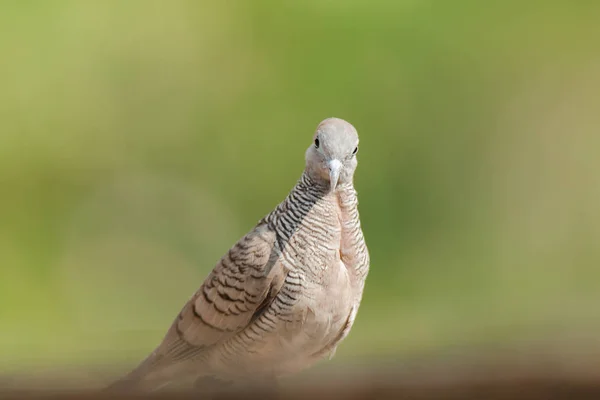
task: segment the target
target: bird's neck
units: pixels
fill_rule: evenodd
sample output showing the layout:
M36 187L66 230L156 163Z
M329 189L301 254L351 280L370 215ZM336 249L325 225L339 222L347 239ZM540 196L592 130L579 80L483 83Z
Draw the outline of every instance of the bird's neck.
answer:
M359 215L353 211L357 210L358 203L357 194L354 188L352 181L341 183L332 191L327 181L316 180L306 173L304 173L299 180L286 199L282 204L294 202L300 199L310 199L310 201L303 203L307 206L306 210L320 203L319 209L325 206L325 209L334 210L339 216L342 224L350 215L353 219Z
M346 196L349 194L355 194L354 186L352 181L344 182L340 182L335 189L331 190L329 182L321 179L317 179L313 178L305 171L296 185L293 190L297 188L301 190L309 190L323 197L341 197Z
M357 195L352 183L344 183L338 186L335 191L331 191L327 184L321 184L314 181L308 174L303 174L286 198L269 214L263 219L277 234L280 248L285 248L288 242L301 226L306 223L305 219L311 212L314 216L310 219L318 218L320 227L333 232L338 231L340 236L340 253L342 260L357 279L357 283L363 282L368 270L368 252L365 246L359 219Z
M338 220L333 229L340 229L340 252L341 260L355 279L354 281L361 292L369 267L369 256L361 227L360 218L358 210L358 197L352 181L342 183L337 186L334 191L331 191L327 184L317 184L309 177L300 180L299 184L304 181L305 183L298 187L298 184L289 196L292 196L295 190L313 191L322 195L320 202L321 204L316 206L329 215L334 214L334 220Z
M355 208L357 204L356 196L356 192L351 182L345 182L337 186L335 190L331 190L328 182L316 180L305 172L300 178L284 200L268 215L265 218L266 222L272 223L283 214L287 214L291 224L296 225L312 210L315 205L328 203L337 207L335 208L346 209Z

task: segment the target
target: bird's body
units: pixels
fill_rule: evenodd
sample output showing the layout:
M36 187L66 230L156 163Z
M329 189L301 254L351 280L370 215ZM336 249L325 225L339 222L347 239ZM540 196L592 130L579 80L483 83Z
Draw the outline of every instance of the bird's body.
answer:
M339 119L328 119L321 123L315 135L315 145L307 150L307 167L297 183L285 199L224 255L199 289L184 306L161 343L154 352L116 386L155 389L176 380L193 380L203 376L229 381L261 379L281 376L302 370L322 358L333 355L338 344L349 332L359 307L369 266L369 256L362 232L357 207L357 196L352 181L356 160L355 155L358 138L351 124ZM330 154L325 154L327 141L331 141ZM338 161L340 151L346 157L343 161ZM329 174L324 175L323 168L328 168Z

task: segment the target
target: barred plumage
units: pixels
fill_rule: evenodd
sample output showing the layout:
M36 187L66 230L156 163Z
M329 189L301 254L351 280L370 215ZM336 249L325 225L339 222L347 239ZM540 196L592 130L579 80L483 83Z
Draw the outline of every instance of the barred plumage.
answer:
M357 194L353 185L358 137L353 126L341 119L331 118L319 123L311 146L306 150L306 169L285 199L222 257L199 289L181 310L162 342L136 369L112 387L119 388L156 389L172 382L190 380L209 376L224 380L259 379L284 375L304 369L328 354L332 356L339 342L345 338L353 324L360 303L369 265L369 255L364 239L359 218Z

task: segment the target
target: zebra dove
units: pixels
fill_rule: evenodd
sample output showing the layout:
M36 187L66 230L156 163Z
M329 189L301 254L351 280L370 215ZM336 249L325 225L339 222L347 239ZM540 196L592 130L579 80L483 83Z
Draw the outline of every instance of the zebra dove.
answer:
M156 390L175 381L196 380L206 377L226 381L270 379L297 372L328 356L332 357L338 345L348 334L354 322L361 299L369 267L369 255L362 232L357 207L357 194L353 185L353 176L357 166L358 136L354 127L343 119L329 118L318 125L311 144L305 154L306 166L302 175L286 198L223 256L198 290L183 307L158 347L135 370L109 387L120 389Z

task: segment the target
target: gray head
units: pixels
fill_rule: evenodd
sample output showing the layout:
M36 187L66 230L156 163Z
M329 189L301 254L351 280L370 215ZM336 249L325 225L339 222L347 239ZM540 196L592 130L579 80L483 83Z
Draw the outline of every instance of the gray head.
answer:
M358 150L358 146L359 138L356 130L351 124L344 120L337 118L329 118L322 121L318 126L313 138L313 142L306 152L306 173L317 182L327 184L332 192L338 187L338 184L351 183L357 164L356 154Z

